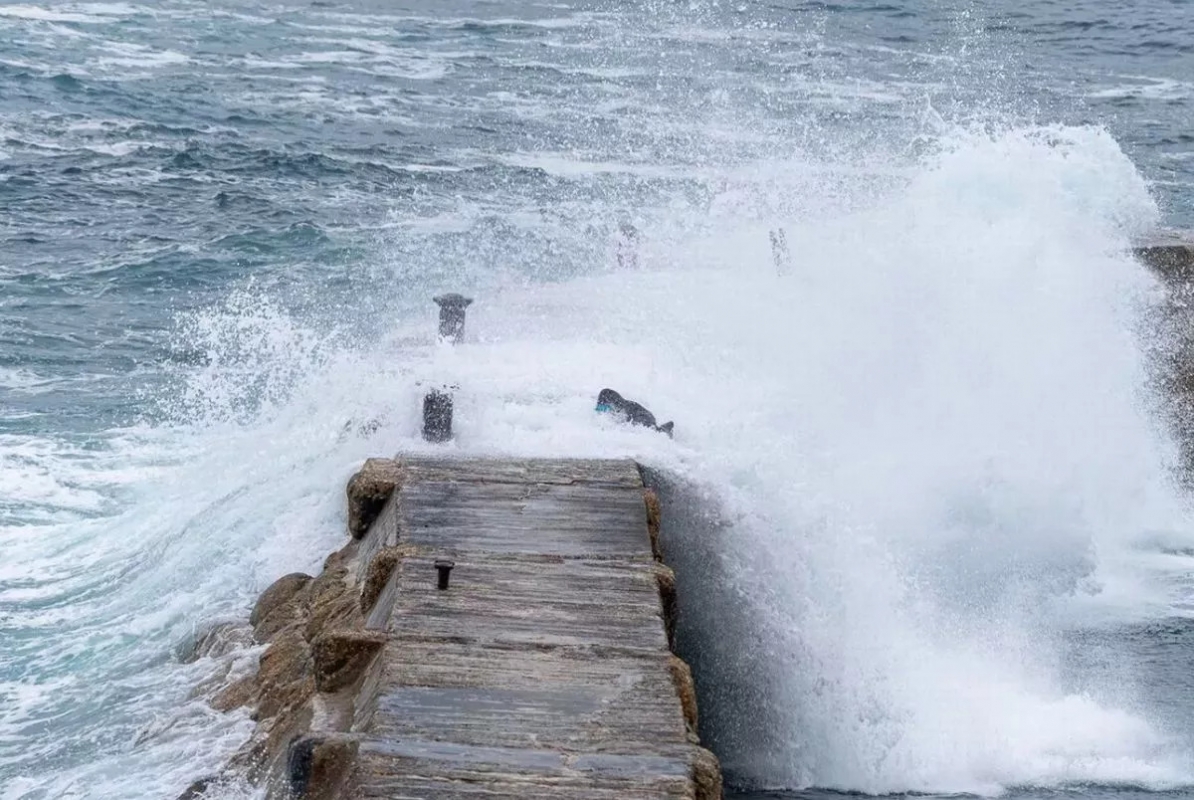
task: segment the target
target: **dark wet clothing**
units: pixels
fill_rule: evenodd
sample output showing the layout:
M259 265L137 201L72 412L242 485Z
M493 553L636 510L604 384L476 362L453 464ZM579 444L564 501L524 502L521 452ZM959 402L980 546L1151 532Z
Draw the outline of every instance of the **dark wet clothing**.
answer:
M668 422L661 426L657 425L655 416L641 404L624 398L613 389L603 389L599 395L596 408L598 412L617 414L631 424L647 427L657 431L666 433L670 438L673 433L674 422Z

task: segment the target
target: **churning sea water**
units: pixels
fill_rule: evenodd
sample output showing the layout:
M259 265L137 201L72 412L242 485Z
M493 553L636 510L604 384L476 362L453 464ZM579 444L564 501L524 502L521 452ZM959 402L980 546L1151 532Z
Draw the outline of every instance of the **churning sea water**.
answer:
M1194 6L1183 0L1036 2L534 2L442 0L63 2L0 4L0 798L169 798L218 767L252 729L246 713L216 714L195 687L251 666L257 652L181 664L176 650L199 626L245 616L256 594L286 571L313 571L343 537L342 485L363 457L419 448L417 402L427 381L457 382L459 452L633 456L675 478L668 525L690 541L682 636L700 682L704 736L741 792L1194 796L1194 518L1174 479L1177 452L1149 394L1149 310L1161 293L1123 247L1155 226L1194 226ZM678 422L676 440L613 428L591 414L593 396L609 384ZM470 344L448 353L432 343L434 292L470 292ZM616 259L622 222L641 232L634 261ZM768 232L783 227L791 259L776 269Z

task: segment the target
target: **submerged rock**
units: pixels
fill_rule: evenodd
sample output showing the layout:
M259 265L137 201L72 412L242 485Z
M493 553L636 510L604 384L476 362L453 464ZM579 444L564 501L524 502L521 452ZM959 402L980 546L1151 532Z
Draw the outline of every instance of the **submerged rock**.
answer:
M182 663L191 663L205 657L218 658L252 644L253 637L252 630L242 622L217 622L201 628L175 648L175 656Z
M259 643L268 641L276 632L301 619L299 604L295 602L298 594L308 587L313 580L312 576L301 573L291 573L280 578L268 587L259 598L252 611L249 619Z
M210 704L216 711L226 712L236 708L248 705L255 699L258 689L256 675L250 675L241 678L223 688L211 699Z
M207 790L215 786L217 779L210 776L196 780L181 793L176 800L201 800L208 797Z

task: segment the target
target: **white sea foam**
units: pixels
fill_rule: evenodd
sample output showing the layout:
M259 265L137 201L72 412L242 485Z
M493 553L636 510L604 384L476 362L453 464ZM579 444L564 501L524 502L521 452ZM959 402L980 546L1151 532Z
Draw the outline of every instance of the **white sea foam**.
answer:
M1194 95L1194 83L1169 78L1133 75L1123 75L1118 77L1131 81L1088 92L1087 97L1099 99L1117 99L1134 98L1169 101L1191 99Z
M229 429L222 445L178 431L132 431L101 449L92 448L73 454L43 453L37 463L55 490L45 493L27 476L4 476L5 486L20 486L44 510L41 519L0 527L0 544L7 556L0 574L0 609L19 612L5 623L11 637L0 655L0 671L15 662L23 665L22 678L5 690L22 698L21 713L0 719L0 760L6 776L6 797L129 797L128 775L138 775L137 797L174 795L198 775L214 772L252 727L245 714L218 715L200 698L188 699L193 687L215 667L209 660L186 666L173 663L168 654L195 624L211 618L242 618L251 593L265 587L277 568L313 570L340 533L338 498L302 490L260 515L243 503L264 476L256 465L234 477L225 462L238 433ZM69 727L72 736L95 741L98 749L79 762L68 738L35 734L50 719ZM106 501L107 516L77 515L91 497L127 492L118 506ZM202 462L231 480L197 479ZM276 439L278 446L309 452L293 435ZM339 462L324 477L339 482L350 465ZM59 766L50 772L41 766L51 761ZM289 471L280 460L272 468ZM259 452L262 440L249 446Z
M32 5L18 4L0 7L0 17L25 20L67 22L90 22L97 21L97 18L86 14L57 11Z
M173 50L159 50L143 45L126 42L107 42L98 48L99 51L112 54L97 57L89 60L89 65L100 69L121 68L154 68L188 63L190 59L187 55Z
M0 367L0 387L7 391L25 394L36 394L55 382L52 378L45 377L29 369ZM9 135L0 128L0 137Z
M67 3L50 8L29 4L17 4L0 6L0 17L33 21L48 22L83 23L107 23L122 18L145 12L144 8L124 3Z

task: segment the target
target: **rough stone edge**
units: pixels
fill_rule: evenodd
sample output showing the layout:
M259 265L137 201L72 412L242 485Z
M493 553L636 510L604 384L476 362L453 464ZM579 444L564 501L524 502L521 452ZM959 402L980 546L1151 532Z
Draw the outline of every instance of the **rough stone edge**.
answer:
M348 530L351 537L357 540L364 538L373 522L378 516L397 487L401 485L405 472L403 465L397 459L371 458L366 460L360 470L351 477L346 487L348 506Z
M675 634L678 612L675 572L665 564L660 539L662 509L657 493L646 485L643 467L639 465L648 531L653 555L656 562L654 573L659 594L668 646L670 653L668 665L673 685L683 713L688 738L693 747L690 775L695 800L721 800L724 796L723 778L719 760L712 752L700 746L698 729L699 713L696 691L691 669L685 661L676 654Z
M663 618L669 650L675 653L676 649L675 634L678 616L678 605L675 572L665 564L655 564L654 569L656 583L662 607Z
M360 594L360 610L367 617L380 597L398 565L408 553L408 549L400 546L381 547L368 563Z
M719 760L711 751L701 747L694 747L694 753L690 768L690 775L694 786L695 800L722 800L724 796L723 778Z
M684 660L673 654L669 658L669 669L675 689L680 699L690 740L695 744L699 744L699 737L698 730L699 716L695 685L690 668Z
M310 641L316 691L322 693L335 693L358 682L374 659L382 650L387 640L386 632L348 628L323 631Z
M664 556L660 539L660 534L662 514L660 501L656 492L650 488L644 488L643 493L646 510L648 532L653 556L657 562L664 563Z

